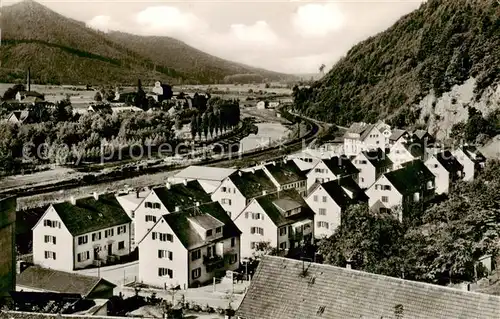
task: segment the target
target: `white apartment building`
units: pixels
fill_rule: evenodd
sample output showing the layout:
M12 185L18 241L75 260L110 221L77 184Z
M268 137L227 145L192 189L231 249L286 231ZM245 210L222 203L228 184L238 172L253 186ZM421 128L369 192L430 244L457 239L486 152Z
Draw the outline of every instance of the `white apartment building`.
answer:
M393 164L386 153L379 148L371 151L364 151L360 153L352 160L353 164L359 171L358 180L357 179L358 184L361 188L365 189L369 187L384 173L388 172L392 170Z
M361 123L353 123L346 132L344 136L344 151L345 155L350 156L354 156L358 154L362 151L367 150L378 148L385 148L386 140L389 138L388 133L384 134L380 131L377 125L360 122Z
M197 206L172 214L167 214L160 217L156 223L139 244L139 282L163 289L177 287L184 289L210 283L215 276L219 278L225 275L225 271L229 270L233 271L239 269L240 253L240 231L231 220L219 203L216 202Z
M448 193L451 188L452 188L453 184L462 179L464 176L463 172L464 168L462 164L452 155L450 151L444 151L432 156L424 163L427 167L436 177L436 193L439 194Z
M260 254L259 250L260 245L267 245L277 249L280 255L294 255L303 243L312 243L314 230L314 214L297 191L293 190L287 190L277 193L269 194L252 199L242 212L235 217L234 221L236 225L241 231L241 258L249 258Z
M108 261L130 253L130 231L131 219L117 201L114 194L99 195L95 194L95 196L51 205L33 228L33 260L36 265L47 268L64 271L71 271L98 263L104 264Z
M135 227L135 241L138 243L163 215L179 211L196 205L196 203L208 203L212 201L210 197L204 190L198 181L194 180L190 181L185 181L176 185L166 181L165 186L154 187L151 191L145 198L134 212L135 217L134 221Z
M358 175L359 171L352 163L348 158L344 157L334 157L330 159L322 160L315 165L307 174L307 189L310 189L314 184L319 183L323 183L349 176L354 178L353 179L358 181Z

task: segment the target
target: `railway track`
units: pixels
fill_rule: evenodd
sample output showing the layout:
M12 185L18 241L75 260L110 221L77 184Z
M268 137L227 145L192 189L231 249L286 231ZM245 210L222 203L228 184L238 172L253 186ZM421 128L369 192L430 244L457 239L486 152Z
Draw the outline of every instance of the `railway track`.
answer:
M199 165L203 165L229 167L238 167L242 168L256 162L273 160L284 155L283 150L288 153L300 150L305 145L309 144L322 132L328 128L327 124L310 119L302 118L303 123L305 122L309 129L307 134L303 136L284 143L263 149L258 149L242 153L236 156L230 154L210 160L199 163ZM92 173L77 180L70 180L50 185L35 186L0 192L3 195L27 197L49 193L63 190L114 182L136 177L142 175L148 175L182 169L188 166L176 167L170 167L163 169L153 169L145 171L130 172L126 174L114 176L100 176L97 178Z

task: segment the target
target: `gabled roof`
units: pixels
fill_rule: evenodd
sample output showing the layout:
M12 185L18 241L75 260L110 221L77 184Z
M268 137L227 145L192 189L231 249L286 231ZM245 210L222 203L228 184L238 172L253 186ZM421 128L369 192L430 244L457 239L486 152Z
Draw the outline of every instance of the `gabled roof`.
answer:
M242 233L241 232L218 202L213 202L208 204L204 204L197 207L193 207L174 214L167 214L162 217L168 224L172 230L179 239L185 248L189 250L206 245L211 241L204 241L189 220L189 218L201 216L211 216L224 225L222 238L225 239L238 236Z
M239 171L235 173L228 177L234 184L242 194L247 199L253 198L262 195L264 190L268 193L277 191L276 187L269 178L265 172L261 168L254 171L256 172L251 171L247 172Z
M343 189L340 184L338 179L334 181L332 181L318 185L318 187L321 186L329 195L335 202L335 203L341 207L345 207L354 202L351 199Z
M314 214L309 207L300 194L294 189L282 191L275 193L255 198L255 199L268 216L273 222L278 227L290 224L295 222L301 220L308 218L313 218ZM285 200L288 202L287 207L298 206L296 204L298 204L301 208L301 212L287 217L282 214L281 210L277 207L276 202L280 203L280 199L282 203L285 203L281 200ZM295 204L290 206L290 202L294 202Z
M130 223L131 219L123 209L117 200L114 194L100 195L98 201L93 197L89 197L76 200L76 204L74 205L68 202L58 203L52 205L64 224L72 235L76 236L120 225Z
M389 138L390 141L394 142L398 140L404 135L409 135L409 133L407 131L399 129L394 129L392 132L391 136Z
M326 159L322 160L325 165L337 176L347 176L359 173L359 171L348 158L343 156L339 157L338 158L337 156L330 159Z
M177 178L204 180L216 181L221 182L230 175L234 173L237 169L224 168L214 167L200 166L192 165L177 173L174 177Z
M88 296L98 284L103 284L111 288L111 289L116 287L116 285L98 277L87 276L76 273L65 272L51 269L32 266L24 270L21 274L17 275L16 282L17 285L38 290L42 290L52 292L78 294L82 296Z
M393 165L393 163L382 149L378 148L376 150L366 151L362 151L363 154L372 165L376 168L382 168L387 167Z
M152 189L169 212L174 212L177 206L181 210L190 207L195 206L196 202L203 203L208 203L212 201L210 196L206 193L198 181L194 180L186 183L186 185L183 183L175 184L171 185L169 190L166 186L163 186L154 188Z
M349 127L344 136L348 138L352 138L352 136L347 136L350 134L358 134L360 135L359 140L364 140L375 126L374 124L369 124L362 122L356 123L354 123Z
M470 145L466 145L461 147L463 151L472 161L476 163L485 162L486 160L485 156L474 146Z
M270 174L280 185L284 185L296 182L307 180L307 176L301 170L294 161L287 161L286 163L280 162L273 164L268 164L264 166Z
M451 173L455 173L464 169L463 165L454 157L450 151L444 151L435 155L437 160L447 171Z
M405 148L414 158L423 159L425 154L425 150L423 145L419 142L412 141L408 141L401 144L405 147Z
M413 135L417 137L418 139L422 140L426 137L433 137L425 130L418 129L413 132Z
M496 296L464 291L440 286L406 280L321 264L311 263L303 261L272 256L264 256L260 262L247 292L236 313L237 317L248 319L296 319L317 318L328 319L351 318L396 318L395 311L401 306L402 318L421 319L434 318L447 319L468 318L497 319L500 312L500 297Z
M403 167L385 174L384 175L395 188L402 194L409 194L422 189L424 187L426 187L427 181L435 179L435 175L429 170L421 160L415 160L410 162L402 164Z
M11 116L14 116L19 122L23 122L27 120L29 118L30 114L30 112L26 110L20 110L16 111L13 111L11 114Z
M339 179L339 183L341 187L347 190L353 194L352 199L357 202L365 202L369 199L365 192L365 191L362 190L358 184L353 178L349 176L350 177L346 177Z

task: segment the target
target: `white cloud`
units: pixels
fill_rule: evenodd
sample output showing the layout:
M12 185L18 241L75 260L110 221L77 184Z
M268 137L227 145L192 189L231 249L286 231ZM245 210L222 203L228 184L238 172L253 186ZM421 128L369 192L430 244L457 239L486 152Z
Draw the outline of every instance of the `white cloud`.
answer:
M326 4L308 4L299 6L296 12L292 16L292 23L295 29L301 36L309 38L323 37L332 32L340 30L344 25L345 19L343 14L337 5L333 3L328 3Z
M184 34L199 31L207 26L206 23L201 20L194 14L182 11L175 7L169 6L156 6L152 7L149 7L140 12L136 16L136 21L141 29L141 33L157 35L173 35Z
M87 22L86 25L87 27L95 29L100 31L107 32L111 31L112 30L117 30L122 29L120 25L114 21L112 19L110 16L102 15L98 15L100 16L96 16Z
M238 24L234 24L230 26L230 31L229 35L232 41L237 43L238 42L245 44L264 46L274 45L278 43L279 39L276 34L268 24L267 22L263 21L258 21L252 25Z

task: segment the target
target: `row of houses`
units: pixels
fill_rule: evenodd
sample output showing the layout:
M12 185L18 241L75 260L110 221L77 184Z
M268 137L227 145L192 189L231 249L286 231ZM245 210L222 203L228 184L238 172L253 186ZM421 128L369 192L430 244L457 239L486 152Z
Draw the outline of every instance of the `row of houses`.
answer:
M211 167L189 166L161 185L148 189L120 194L104 194L52 205L33 229L33 251L35 263L43 267L67 271L105 263L129 254L135 249L139 250L139 280L146 284L159 287L173 286L190 287L205 283L229 270L237 270L242 259L255 257L264 246L275 248L279 256L293 256L315 239L332 235L342 222L342 214L351 204L367 203L372 211L391 211L402 221L407 211L417 203L425 203L438 194L447 193L455 182L462 179L470 180L484 164L485 158L473 147L465 146L453 151L429 152L427 157L406 157L395 164L396 160L380 148L362 151L356 156L336 156L331 158L317 159L312 169L298 165L303 161L297 158L265 163L246 169L232 169Z

